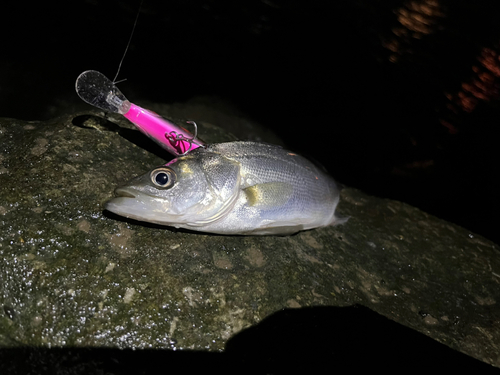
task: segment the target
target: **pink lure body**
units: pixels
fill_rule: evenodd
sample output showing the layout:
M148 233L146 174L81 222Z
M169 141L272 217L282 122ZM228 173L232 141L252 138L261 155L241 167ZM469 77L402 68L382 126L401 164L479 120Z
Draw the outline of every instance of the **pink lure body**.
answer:
M193 135L185 129L180 127L175 124L168 121L157 114L134 104L130 102L130 109L122 115L129 120L142 132L158 143L168 151L176 156L184 154L191 150L200 147L200 141L193 143Z

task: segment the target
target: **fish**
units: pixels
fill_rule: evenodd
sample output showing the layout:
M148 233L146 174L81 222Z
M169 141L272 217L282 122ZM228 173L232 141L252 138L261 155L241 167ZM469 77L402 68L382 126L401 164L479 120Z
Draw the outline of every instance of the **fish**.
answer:
M307 159L280 146L260 142L239 141L210 144L192 151L129 181L126 185L116 188L114 197L105 204L106 210L131 219L202 232L229 235L290 235L299 231L343 223L348 218L339 218L335 214L341 192L333 178Z

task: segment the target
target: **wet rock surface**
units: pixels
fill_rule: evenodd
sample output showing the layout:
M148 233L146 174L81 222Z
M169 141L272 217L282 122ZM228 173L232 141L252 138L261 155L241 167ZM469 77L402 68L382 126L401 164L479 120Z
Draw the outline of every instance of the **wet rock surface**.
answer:
M44 122L28 122L0 118L0 344L4 348L43 347L175 349L220 352L245 329L286 308L362 305L400 324L426 335L451 348L495 366L500 366L500 311L498 307L500 276L499 246L483 238L403 203L369 196L351 187L343 190L338 213L352 218L344 225L308 231L286 237L217 236L178 230L128 220L103 211L103 204L113 196L113 189L133 177L164 163L171 157L118 116L106 115L98 110L87 110ZM231 141L238 138L204 120L206 109L193 113L188 107L152 108L161 114L198 120L200 136L207 142ZM214 115L221 125L229 127L235 122L240 123L242 132L253 125L233 114ZM277 142L273 134L256 132L252 139Z

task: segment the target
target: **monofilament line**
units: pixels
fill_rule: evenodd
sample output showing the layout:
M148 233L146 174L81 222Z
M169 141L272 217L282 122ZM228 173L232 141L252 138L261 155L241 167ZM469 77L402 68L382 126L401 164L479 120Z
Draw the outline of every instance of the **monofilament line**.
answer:
M116 80L118 76L123 62L131 42L138 20L142 6L144 0L141 0L141 1L133 27L125 50L121 60L116 74L112 82L116 84L117 83Z

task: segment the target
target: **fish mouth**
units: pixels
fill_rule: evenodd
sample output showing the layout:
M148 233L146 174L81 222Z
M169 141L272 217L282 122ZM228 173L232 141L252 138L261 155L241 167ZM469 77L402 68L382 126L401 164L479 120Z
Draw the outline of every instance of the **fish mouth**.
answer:
M157 197L152 197L137 190L132 187L124 186L115 189L115 197L105 203L104 208L109 211L124 217L140 221L150 222L162 225L170 225L179 221L177 217L183 214L174 214L169 210L168 201Z
M136 194L133 194L134 191L132 189L125 187L119 187L115 189L114 194L115 192L116 197L135 198L136 198Z

